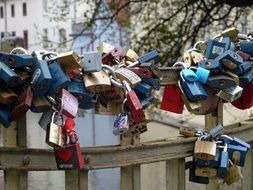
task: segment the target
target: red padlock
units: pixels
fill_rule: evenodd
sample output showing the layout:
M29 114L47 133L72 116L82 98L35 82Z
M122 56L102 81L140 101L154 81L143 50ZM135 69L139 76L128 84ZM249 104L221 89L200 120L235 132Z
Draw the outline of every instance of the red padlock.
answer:
M144 111L142 106L135 92L136 91L131 90L129 83L125 82L127 81L122 81L124 85L126 93L127 102L126 103L129 110L131 114L134 121L139 122L143 119L144 115Z
M114 47L112 50L104 55L103 55L102 59L102 63L108 65L110 63L115 64L117 64L113 62L115 62L114 59L118 59L117 58L125 56L125 54L123 48L119 47Z
M232 101L232 105L239 109L244 110L249 108L253 106L253 81L250 82L250 83L245 86L243 86L243 91L241 97L236 100L233 103Z
M74 122L73 118L67 118L65 121L65 123L63 127L63 130L66 134L69 139L69 144L74 144L78 141L78 137L76 131L74 130L75 128L75 120Z
M169 84L171 85L167 85L164 87L164 91L162 101L160 105L160 109L168 111L175 113L181 114L183 111L184 103L181 97L182 93L180 88L178 87L180 86Z

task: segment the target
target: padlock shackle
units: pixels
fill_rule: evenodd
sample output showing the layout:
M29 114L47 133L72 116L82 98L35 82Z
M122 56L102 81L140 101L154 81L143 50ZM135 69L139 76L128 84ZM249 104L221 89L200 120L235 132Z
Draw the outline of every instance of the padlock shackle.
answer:
M42 60L45 60L46 56L47 57L51 60L56 60L57 58L58 53L57 55L57 53L52 51L49 51L45 53L41 56ZM52 59L52 54L54 56Z
M119 82L111 76L110 75L110 80L113 85L120 88L124 88L122 83L120 82Z
M111 67L108 65L102 64L102 68L109 71L113 78L116 79L117 79L115 72L112 67Z
M200 40L202 41L198 41L194 44L193 48L198 50L197 46L200 44L206 43L206 41Z
M17 47L13 49L12 49L10 53L11 54L28 54L27 50L21 47ZM22 52L23 53L18 53L18 52Z
M125 91L126 94L131 91L131 88L128 82L124 80L121 82L123 83L123 87Z
M174 63L172 67L180 67L180 66L184 68L185 70L187 68L184 62L179 61L175 63Z
M127 66L127 68L134 67L138 65L139 65L139 61L134 61L136 62L133 62Z

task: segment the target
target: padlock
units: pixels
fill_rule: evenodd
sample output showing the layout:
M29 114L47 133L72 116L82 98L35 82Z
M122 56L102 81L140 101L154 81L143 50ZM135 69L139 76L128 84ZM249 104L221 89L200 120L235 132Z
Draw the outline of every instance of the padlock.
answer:
M197 67L190 67L191 70L195 70L197 78L197 80L203 84L207 84L206 83L210 74L210 71L204 68L200 67L196 68Z
M27 87L19 96L13 107L12 111L10 113L9 117L10 121L15 121L17 120L24 115L30 109L33 97L33 93L30 87Z
M220 42L216 40L209 39L207 43L207 47L208 46L206 50L205 51L204 56L208 59L213 59L217 57L222 54L225 50L225 48L226 44L222 42Z
M2 62L0 62L0 77L8 86L12 87L16 87L22 84L22 82L21 77L16 74L15 72Z
M237 35L238 37L239 31L234 27L230 27L230 28L223 30L221 34L223 37L229 37L234 43L237 39Z
M204 53L208 46L208 42L206 41L199 41L194 44L194 48L196 48L201 54L205 54Z
M193 128L181 126L179 129L179 134L184 136L185 137L195 137L197 132L197 130Z
M32 67L31 71L32 75L31 80L32 85L31 86L35 96L42 96L46 94L50 87L52 79L48 66L47 62L44 60L39 60L33 64Z
M227 174L225 178L225 180L224 180L227 185L230 185L236 182L237 181L241 180L243 177L238 167L237 166L232 164L228 169Z
M142 79L142 83L146 83L152 86L152 88L156 90L160 90L161 84L160 85L160 80L156 78L145 78L147 79Z
M130 49L128 49L125 56L126 61L130 61L134 62L138 60L139 56L138 55L134 50Z
M237 145L242 146L246 148L247 148L247 152L250 148L250 144L249 144L242 140L236 137L233 137L233 140L228 143L232 145Z
M115 72L116 76L119 80L124 81L124 80L128 82L131 88L133 88L139 84L140 82L141 84L141 78L133 72L129 70L126 68L118 68L120 69L116 69Z
M93 93L97 93L109 90L111 87L111 82L108 74L103 70L99 71L101 72L94 72L86 74L83 77L85 85L85 88L89 91Z
M58 54L56 57L57 62L59 63L61 67L65 72L67 75L72 76L72 72L75 72L80 73L77 71L79 71L84 67L84 63L80 56L75 52L73 51L68 51L70 52L66 52Z
M195 140L194 153L194 158L204 160L214 160L214 159L216 155L216 143L214 142L208 141L204 141L200 139L199 138L196 142Z
M213 75L209 76L207 83L212 89L216 90L220 90L227 89L233 87L237 85L236 81L230 76L226 75L222 74L224 75Z
M149 52L141 56L140 56L138 60L141 65L144 63L151 62L149 61L154 61L154 63L158 63L159 61L159 54L157 50L153 50Z
M226 52L228 50L235 51L235 46L230 37L223 37L221 41L222 42L226 44L225 49Z
M85 93L86 93L83 80L82 78L77 78L73 79L68 83L67 88L66 88L68 92L69 92L73 95L79 100L77 101L82 101L85 97Z
M177 84L179 79L180 79L180 73L182 69L181 67L166 67L164 66L160 68L160 79L161 85L176 84Z
M2 104L0 106L0 124L1 124L6 128L8 128L11 124L11 122L9 118L9 114L11 109L10 105L6 105Z
M160 105L160 109L172 112L181 114L183 111L184 103L181 97L182 93L180 89L177 85L166 85L164 88L162 100Z
M102 70L102 57L100 53L101 52L95 51L93 52L85 52L83 53L83 57L82 59L84 63L84 67L83 68L84 72L98 72Z
M207 140L214 139L218 136L223 134L224 127L223 126L221 123L218 123L215 127L210 130L207 135L204 136L204 139Z
M77 143L69 145L67 145L62 149L55 149L54 147L54 151L57 167L59 170L78 169L83 169L85 164L84 161L81 150L80 144L78 141Z
M75 130L76 125L74 119L72 118L67 118L64 123L63 127L62 128L63 132L65 133L67 138L66 140L67 144L76 144L78 142L78 138L77 134Z
M97 47L98 51L102 54L100 55L106 54L112 51L114 47L114 46L111 45L111 44L103 42L104 43L102 43Z
M116 60L120 61L120 58L124 57L125 55L123 48L119 47L114 47L111 51L102 56L102 63L106 65L110 65L110 64L114 65L117 64Z
M194 63L193 60L191 53L188 51L186 51L183 55L183 61L187 67L193 66Z
M154 61L150 61L150 62L143 63L140 65L138 66L141 68L146 68L152 72L154 78L155 77L160 78L161 74L160 76L160 70L158 66Z
M83 100L79 101L79 103L78 107L81 109L90 109L95 107L95 103L97 102L97 97L99 97L95 94L90 92L85 89L84 93L84 97Z
M187 81L183 78L182 73L180 73L181 79L181 87L187 97L190 101L195 102L208 99L207 98L207 93L200 83L197 81L192 81L194 82L188 81Z
M195 170L195 175L197 176L206 177L210 177L208 178L212 177L215 177L217 174L217 170L216 168L206 167L196 167Z
M38 97L40 96L34 96L32 100L32 102L30 110L35 113L40 113L45 111L51 109L51 105L49 101L44 96Z
M65 74L58 63L56 62L52 62L54 63L49 64L48 68L49 68L51 76L52 77L51 84L47 93L48 96L51 96L55 94L62 88L66 87L70 81L69 77L65 75Z
M25 85L29 83L30 81L30 76L28 72L28 71L20 69L20 70L15 69L15 73L21 78L22 84L23 85Z
M0 53L0 62L2 62L8 66L8 67L13 68L20 68L29 67L33 65L33 63L37 61L37 59L32 56L28 54L14 54L4 53Z
M155 97L151 96L147 97L143 96L138 96L138 97L143 108L143 109L147 109L153 102L155 99Z
M128 115L127 115L125 107L126 99L125 99L122 104L121 113L119 114L114 122L113 129L113 134L116 135L121 135L127 132L129 128L129 124Z
M243 58L243 61L253 61L253 58L248 54L240 50L239 50L235 52Z
M229 70L233 70L239 65L243 63L243 58L235 52L230 50L228 50L226 51L214 59L218 60L221 65L225 68Z
M253 45L253 41L241 41L240 44L241 51L248 54L253 57L253 50L252 49Z
M232 102L236 100L241 97L243 89L244 88L242 88L239 86L232 86L232 87L221 90L217 93L217 96L226 101L227 102Z
M212 160L205 160L197 159L195 160L196 164L196 166L202 167L217 168L218 168L219 164L220 154L220 152L217 148L215 158Z
M144 112L141 104L135 92L132 90L131 89L130 85L125 81L123 81L124 91L125 89L127 101L126 102L127 107L132 116L133 120L137 122L141 121L144 116Z
M142 79L152 78L152 74L153 75L151 71L145 68L133 67L131 68L126 68L128 69L136 74Z
M193 65L196 66L198 62L202 61L204 59L203 54L194 50L190 52L193 62Z
M209 184L209 179L208 177L204 177L195 175L195 169L196 165L195 167L195 161L194 163L189 169L189 181L202 184Z
M210 73L213 74L217 74L223 72L223 69L219 61L215 59L212 59L208 60L203 60L199 62L198 63L198 67L200 67L210 70Z
M76 117L76 116L78 109L78 101L76 97L71 94L71 93L64 89L60 89L62 90L56 95L56 98L60 100L63 103L59 105L56 105L56 107L58 110L62 109L62 114L68 117L72 118Z
M197 81L198 79L198 77L193 70L189 69L183 69L181 72L183 77L184 77L185 80L193 82L193 81Z
M106 107L105 107L99 102L98 101L95 105L95 114L106 115L114 115L118 116L121 112L122 103L120 102L108 102Z
M245 163L246 157L248 150L247 148L243 146L237 145L228 144L228 151L229 157L234 164L238 166L242 166L243 167Z
M96 104L95 102L79 102L79 109L91 109L95 108Z
M240 86L244 86L250 83L253 79L253 69L252 69L248 71L239 77L240 85Z
M63 124L63 117L60 115L59 114L61 113L58 113L54 112L51 117L51 121L50 122L47 126L46 137L46 143L50 146L56 148L63 148L66 143L66 136L63 132L62 126ZM55 116L57 113L60 117L58 117L56 118L61 120L61 121L61 125L55 123ZM56 121L59 123L60 121Z
M18 96L10 89L4 84L1 84L0 89L0 103L4 104L8 104L12 103L18 99Z
M125 97L124 96L124 91L120 88L115 86L111 86L111 88L109 90L99 93L99 97L100 101L101 99L105 102L121 102L123 101Z
M229 163L229 155L227 151L227 146L226 142L222 151L220 153L219 165L217 171L217 177L222 178L220 179L224 179L226 177L228 169Z
M201 108L202 107L200 103L198 102L200 101L195 102L189 101L187 97L183 92L181 96L181 97L184 103L184 104L189 112L194 112L192 111L198 112Z
M41 128L46 131L47 129L48 124L51 122L52 114L53 116L54 110L52 109L47 109L49 110L44 110L40 118L38 123ZM59 125L63 124L58 121L59 122L55 124Z
M246 62L244 62L235 69L234 71L237 75L241 75L245 73L252 68L252 63L248 61Z
M136 93L137 94L141 94L143 96L150 97L153 89L152 86L149 85L149 84L141 82L141 83L137 85L134 89L134 90Z

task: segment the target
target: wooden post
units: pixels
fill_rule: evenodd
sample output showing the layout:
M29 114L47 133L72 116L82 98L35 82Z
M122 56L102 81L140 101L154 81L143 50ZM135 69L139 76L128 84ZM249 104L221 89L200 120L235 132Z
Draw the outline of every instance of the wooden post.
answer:
M121 190L140 190L141 188L141 178L140 165L137 165L133 166L121 167ZM120 142L121 146L129 145L132 144L132 145L137 144L140 142L140 134L137 134L133 135L121 136L121 140Z
M216 110L212 113L205 115L205 129L208 130L209 130L217 125L218 121L219 122L223 124L223 104L221 100L218 105ZM209 180L209 184L206 186L206 190L217 190L219 189L219 185L218 184L217 179L213 178L215 179L210 178Z
M65 189L68 190L88 190L88 171L86 170L68 170L66 171L65 172Z
M27 135L26 120L26 116L24 116L16 122L13 122L11 126L7 128L4 128L3 133L3 145L6 147L27 147ZM13 171L5 170L4 173L4 189L7 190L27 190L28 188L28 172L26 171ZM26 161L24 159L24 166L26 165Z
M253 142L251 142L251 147L248 153L247 154L245 165L246 166L242 168L242 173L243 177L242 182L242 189L245 190L252 190L253 188L253 179L252 181L253 177L253 151L252 146L253 148Z
M185 190L186 187L185 182L185 158L182 158L178 159L170 160L166 161L166 190Z

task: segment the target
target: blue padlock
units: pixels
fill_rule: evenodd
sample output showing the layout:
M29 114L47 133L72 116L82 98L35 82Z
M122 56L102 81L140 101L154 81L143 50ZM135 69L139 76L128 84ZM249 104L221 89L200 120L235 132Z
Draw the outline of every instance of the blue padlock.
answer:
M95 107L95 103L97 102L98 96L95 94L90 92L85 89L84 92L84 98L80 101L79 102L78 108L79 107L81 109L90 109Z
M225 144L224 148L220 153L219 165L217 171L217 177L222 178L220 179L224 179L227 173L229 164L229 155L227 151L227 144Z
M182 89L186 95L189 100L193 102L201 101L202 100L206 100L208 96L207 93L200 83L197 81L192 81L194 82L188 81L186 81L183 77L181 71L180 75L182 80L181 85Z
M147 109L153 102L155 99L155 97L151 96L147 97L143 96L138 96L138 97L143 108L143 109Z
M248 151L248 149L247 148L243 146L237 145L228 144L228 151L230 160L232 160L233 164L238 165L236 166L241 166L243 167L245 163L246 155Z
M138 60L139 63L142 64L153 60L155 62L153 63L158 63L159 61L159 54L157 50L153 50L139 57Z
M225 47L225 51L229 50L234 51L235 51L235 46L233 42L231 41L230 37L224 37L224 39L223 37L221 42L226 44Z
M42 96L46 94L50 87L52 79L48 66L47 62L44 60L37 60L39 61L34 62L31 69L32 77L31 76L32 89L35 95L38 96Z
M152 86L148 85L150 84L145 83L142 83L138 84L135 88L134 86L134 90L137 94L141 94L147 97L151 96L152 88L153 90Z
M216 40L209 39L207 45L208 46L204 53L204 56L208 59L213 59L220 55L221 54L225 51L226 43L220 42Z
M200 67L196 68L197 67L190 67L191 70L195 70L195 72L197 76L198 81L203 84L206 84L207 81L210 73L210 71L204 68Z
M238 75L241 75L245 73L252 68L252 63L248 61L244 62L236 68L234 72Z
M114 123L113 130L113 134L116 135L121 135L127 132L129 128L129 122L128 115L125 113L121 113L116 119Z
M82 59L84 63L84 67L83 68L84 72L98 72L102 70L102 57L100 52L99 51L96 51L92 52L87 52L83 53L83 57Z
M92 102L88 102L82 101L81 103L80 101L78 107L81 109L91 109L95 108L96 104L97 103Z
M218 168L220 156L220 152L217 148L215 158L212 160L205 160L197 159L195 160L196 164L196 166L205 167L207 167Z
M49 64L48 68L49 68L52 79L50 87L47 93L48 96L52 96L52 95L56 94L57 91L61 88L63 88L67 86L70 81L69 77L65 75L65 74L58 63L56 62L52 62L54 63Z
M241 51L242 51L250 55L251 56L253 56L253 41L241 41L240 44Z
M159 79L155 78L143 78L142 81L144 83L146 83L152 86L153 89L158 90L159 90L161 86L160 81Z
M250 83L253 79L253 70L252 69L248 71L239 77L240 86L244 86Z
M233 140L228 143L232 145L237 145L242 146L247 148L248 151L250 148L250 144L249 144L246 142L236 137L233 137Z
M182 76L183 76L185 80L189 81L193 81L191 82L196 81L198 80L198 77L193 70L189 69L184 69L180 72L182 72Z
M233 51L229 50L226 51L214 59L217 60L218 60L221 65L226 68L230 70L232 70L236 68L237 66L242 64L243 63L243 59L240 55Z
M22 84L22 80L20 76L18 76L15 72L2 62L0 60L0 70L1 72L0 77L8 86L12 87L16 87Z
M85 97L85 89L83 80L80 78L81 79L77 79L71 80L71 81L67 86L67 90L72 94L77 97L79 101L82 101Z
M29 67L33 65L33 63L37 61L37 59L31 55L27 54L14 54L4 53L0 53L0 61L1 61L7 65L8 67L13 68L20 68Z
M203 60L199 62L198 63L198 67L199 67L209 70L211 74L217 74L223 72L223 69L219 61L215 59L211 60Z
M229 76L222 74L224 75L211 75L208 79L207 84L212 88L215 90L219 90L228 89L232 87L235 87L237 85L234 79Z
M10 109L10 105L6 105L2 104L0 106L0 123L6 128L10 126L11 122L9 119Z

